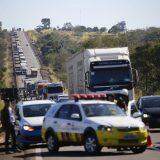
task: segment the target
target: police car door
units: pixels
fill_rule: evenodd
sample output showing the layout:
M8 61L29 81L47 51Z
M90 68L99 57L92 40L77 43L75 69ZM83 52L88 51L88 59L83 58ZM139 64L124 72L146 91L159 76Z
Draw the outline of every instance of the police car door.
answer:
M68 122L68 132L70 137L70 141L75 142L82 142L82 136L84 128L84 126L82 120L82 116L79 106L75 104L70 104L70 118Z
M69 141L69 132L71 124L70 121L70 113L71 109L70 105L66 104L65 104L61 106L55 115L54 120L54 124L58 137L59 140L64 142Z

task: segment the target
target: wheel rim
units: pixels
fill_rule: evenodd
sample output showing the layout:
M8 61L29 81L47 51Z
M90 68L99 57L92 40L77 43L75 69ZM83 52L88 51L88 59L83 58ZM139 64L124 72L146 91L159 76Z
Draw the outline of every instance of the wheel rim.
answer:
M54 140L52 136L49 136L48 140L47 141L47 145L50 151L51 150L52 150L54 146Z
M88 152L94 152L96 149L97 144L96 146L96 140L93 138L90 137L86 139L86 144L85 145Z

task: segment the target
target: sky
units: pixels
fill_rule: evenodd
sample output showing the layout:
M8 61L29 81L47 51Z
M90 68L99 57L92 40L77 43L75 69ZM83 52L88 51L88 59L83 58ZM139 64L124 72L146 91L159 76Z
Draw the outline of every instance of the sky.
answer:
M82 25L94 27L95 26L101 27L104 26L108 28L108 29L115 24L121 21L126 21L128 30L129 29L146 28L151 26L156 27L160 27L160 0L0 0L0 22L1 20L4 28L10 29L13 27L20 27L26 29L34 29L36 26L41 24L41 18L51 18L51 27L55 27L59 26L62 27L65 22L70 22L74 25Z

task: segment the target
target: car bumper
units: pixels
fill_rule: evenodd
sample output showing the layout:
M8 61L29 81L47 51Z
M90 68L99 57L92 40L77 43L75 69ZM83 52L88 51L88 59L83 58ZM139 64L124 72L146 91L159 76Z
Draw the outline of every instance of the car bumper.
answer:
M139 131L123 132L117 132L115 131L111 132L97 131L97 135L99 143L101 146L112 147L127 147L138 146L142 146L147 144L147 140L148 132L146 131Z
M43 142L42 141L41 134L41 130L31 131L25 131L23 129L17 137L17 141L21 143L30 144L34 144Z

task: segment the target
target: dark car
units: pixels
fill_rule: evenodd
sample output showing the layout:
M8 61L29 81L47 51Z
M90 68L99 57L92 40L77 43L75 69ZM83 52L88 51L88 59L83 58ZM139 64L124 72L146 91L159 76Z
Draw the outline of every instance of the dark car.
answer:
M143 122L147 124L149 127L150 128L160 128L160 96L143 96L145 97L141 97L138 101L137 104L138 108L142 114L142 118Z

